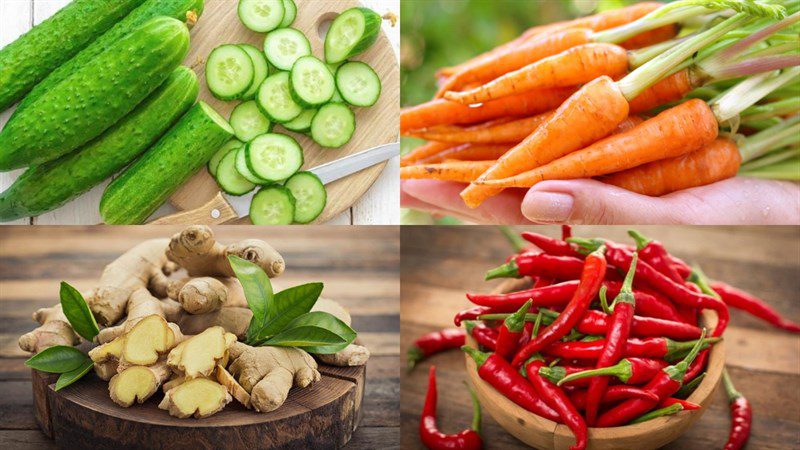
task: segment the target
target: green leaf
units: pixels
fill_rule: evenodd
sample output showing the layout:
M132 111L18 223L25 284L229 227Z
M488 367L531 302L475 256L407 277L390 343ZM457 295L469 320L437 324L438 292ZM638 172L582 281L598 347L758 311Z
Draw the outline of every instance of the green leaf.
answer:
M235 274L242 285L249 309L254 313L247 331L247 341L251 341L256 335L258 331L264 328L265 323L269 322L276 309L275 307L272 286L268 276L260 267L248 261L234 255L229 255L228 259Z
M25 361L25 365L40 371L52 373L65 373L77 369L86 360L87 356L79 350L73 347L61 345L47 348Z
M295 347L320 346L325 346L341 344L345 341L342 337L324 328L313 326L302 326L284 330L266 341L261 345L272 346Z
M254 340L259 341L270 337L278 333L285 328L290 323L302 315L308 313L317 301L323 289L323 283L315 282L292 287L279 292L274 297L274 303L276 310L272 318L264 324L264 327L257 331Z
M87 303L81 294L73 287L67 283L62 281L60 288L60 302L63 311L74 331L88 341L92 341L95 336L99 333L99 328L93 315L91 312Z
M318 327L334 334L341 338L341 342L322 344L316 344L308 343L304 345L296 345L311 353L326 354L334 353L341 350L354 341L357 335L353 329L339 319L329 313L320 311L315 311L304 314L293 321L285 328L288 330L300 327Z
M69 372L63 373L60 375L56 383L55 390L57 391L61 389L70 385L81 378L89 372L92 368L94 364L92 360L87 357L83 364L77 368Z

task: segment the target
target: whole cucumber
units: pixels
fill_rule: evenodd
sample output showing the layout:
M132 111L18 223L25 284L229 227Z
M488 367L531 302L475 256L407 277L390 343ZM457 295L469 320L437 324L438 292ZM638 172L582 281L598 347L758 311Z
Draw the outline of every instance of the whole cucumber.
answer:
M78 68L87 63L125 36L151 19L158 16L165 16L174 18L192 25L202 14L204 7L204 0L146 0L142 5L135 9L123 19L68 61L56 69L30 91L17 107L15 114L23 109L41 95L51 89L66 78Z
M156 17L117 42L91 61L78 69L51 90L43 94L8 122L0 134L0 170L8 170L47 162L66 154L98 136L130 112L165 80L189 52L189 31L184 23L168 17Z
M195 102L199 89L197 77L193 71L186 67L178 67L168 79L130 114L99 137L75 152L39 166L31 167L15 181L13 185L0 195L0 222L14 220L22 217L35 216L57 208L87 191L122 169L159 139Z
M36 26L12 43L0 50L0 111L4 110L19 100L40 81L63 63L67 61L142 3L145 0L74 0L51 17Z
M100 214L106 224L139 224L143 222L157 210L175 190L205 165L218 149L234 135L233 130L223 117L202 101L197 104L164 136L136 162L108 186L103 195L100 204Z

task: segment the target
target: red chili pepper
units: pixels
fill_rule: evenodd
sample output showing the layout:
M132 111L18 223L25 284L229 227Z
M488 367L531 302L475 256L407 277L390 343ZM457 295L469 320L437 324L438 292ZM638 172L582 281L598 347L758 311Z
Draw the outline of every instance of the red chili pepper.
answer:
M662 417L670 415L676 414L684 409L682 404L676 403L669 406L651 411L629 422L629 424L635 424L640 423Z
M437 393L435 373L435 366L431 366L429 372L429 385L421 418L419 431L421 440L426 447L433 450L444 449L453 449L476 450L482 448L482 441L479 433L481 420L480 407L474 393L470 388L470 393L472 397L474 411L472 428L456 434L447 435L438 430L436 419L437 399Z
M658 401L654 402L649 400L635 399L626 400L603 413L598 419L596 423L598 427L610 427L623 425L628 423L655 407L660 402L676 393L681 386L687 369L700 350L702 340L698 340L697 344L683 360L677 364L665 368L643 387L646 391L655 393L658 397Z
M465 345L462 350L471 356L478 366L478 373L481 378L514 403L527 410L547 419L561 423L559 415L546 404L538 395L530 383L505 360L498 355L481 352Z
M672 321L683 322L683 318L679 315L678 311L673 303L658 293L646 290L644 287L639 287L633 290L636 300L636 313L640 316L659 318ZM611 297L616 297L623 283L615 281L605 281L604 284L608 290L607 294Z
M604 250L602 246L599 249L587 256L581 273L579 285L571 300L557 319L517 353L512 363L516 368L532 355L538 352L548 345L560 339L570 331L579 321L598 292L606 273L607 264L604 255Z
M698 339L701 333L701 328L680 322L672 321L650 317L633 316L630 334L635 337L667 337L672 339L683 340ZM601 311L589 310L584 316L577 326L578 331L584 334L593 335L601 335L606 333L609 327L609 316Z
M541 288L545 287L550 286L554 283L555 280L551 278L545 277L536 277L533 283L533 284L532 288L536 289L537 288Z
M723 382L729 401L732 421L728 440L723 450L738 450L744 447L749 438L750 434L752 419L752 410L749 401L739 392L735 388L726 369L723 372Z
M467 333L473 337L479 345L493 351L495 350L497 344L498 332L495 330L475 321L466 321L465 324Z
M567 239L571 238L572 236L572 230L570 225L563 225L561 226L562 236L562 240L567 241Z
M523 232L521 235L524 239L533 244L547 254L557 256L567 256L580 258L580 254L567 242L536 233L528 232Z
M519 278L523 276L543 276L557 279L566 280L577 279L580 275L584 264L581 259L573 257L561 256L555 256L539 253L541 254L522 254L518 255L510 261L503 265L488 271L485 276L485 280L489 280L497 278Z
M532 304L537 307L542 306L559 306L566 305L570 300L577 289L579 282L576 280L543 287L535 288L504 294L465 294L469 300L477 305L491 307L493 312L512 312L518 310L527 300L532 300Z
M541 368L539 372L541 376L548 378L552 383L558 383L563 378L569 375L587 370L588 367L567 365L560 365L558 366L546 366ZM590 379L580 379L566 384L563 388L574 387L584 387L588 386Z
M588 432L587 425L583 418L563 390L558 387L545 378L539 375L539 369L545 366L539 355L529 362L525 368L528 380L541 397L552 408L559 414L564 423L568 426L575 436L576 441L575 445L571 446L569 450L581 450L587 448L588 438Z
M614 365L600 368L576 371L561 378L557 383L560 386L566 384L573 384L579 380L600 376L613 377L626 384L643 384L649 381L669 364L664 361L659 359L630 357L622 359Z
M695 403L680 399L670 397L659 403L658 408L665 408L670 406L674 404L679 404L683 406L683 410L697 410L701 408L701 406Z
M688 383L693 380L703 372L704 372L709 354L710 349L706 349L701 351L697 357L692 363L689 367L686 374L684 378L684 383Z
M533 323L529 322L525 322L524 328L517 345L517 349L527 344L530 340L532 335L533 327Z
M525 326L525 316L530 308L532 302L529 300L517 311L504 320L500 327L496 346L495 353L508 361L516 351Z
M680 342L665 338L645 338L643 339L629 339L626 344L625 357L660 358L669 360L688 351L696 344L698 340ZM543 352L550 356L567 359L594 360L598 358L605 344L605 339L586 342L577 341L569 342L557 342L545 348ZM705 338L702 345L707 345L718 342L721 338Z
M604 405L618 402L632 398L639 398L648 400L657 401L658 399L655 394L636 387L625 385L612 385L604 393L600 403ZM585 410L588 390L579 390L571 393L570 398L577 409Z
M434 354L451 349L457 349L464 345L466 334L464 330L458 329L444 329L439 331L431 332L420 337L415 341L413 346L407 351L407 363L409 369L413 369L418 362Z
M476 320L479 316L492 313L492 308L483 306L475 307L461 311L454 316L454 324L459 327L463 321L472 320Z
M641 261L645 262L675 282L682 283L684 280L673 266L671 257L665 248L662 243L648 238L644 236L635 230L629 230L628 233L635 241L637 245L637 250Z
M744 311L769 323L778 328L795 333L800 333L800 325L784 318L776 311L762 300L748 293L721 282L716 282L711 284L712 289L717 292L725 303L730 306Z

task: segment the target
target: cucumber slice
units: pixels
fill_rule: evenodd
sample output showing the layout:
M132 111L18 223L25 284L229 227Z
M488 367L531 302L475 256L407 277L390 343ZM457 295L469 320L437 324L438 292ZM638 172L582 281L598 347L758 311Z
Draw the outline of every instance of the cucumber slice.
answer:
M346 102L355 106L368 107L374 105L378 100L381 94L381 83L380 79L373 69L368 65L359 61L353 61L343 65L336 71L336 83L337 89Z
M334 77L326 65L314 56L305 56L298 59L293 66L290 75L290 91L295 101L306 108L312 108L321 105L330 101L334 94L336 87Z
M369 9L361 7L355 7L345 11L336 18L331 25L325 39L325 61L331 64L340 62L365 51L376 41L379 33L382 19L380 15Z
M255 188L255 184L244 178L236 169L235 164L238 151L230 151L221 160L217 168L215 177L222 190L231 195L238 196L248 193Z
M218 166L222 159L226 155L230 152L238 149L244 146L242 142L236 139L233 139L227 143L222 146L211 158L208 163L208 171L212 176L216 176Z
M302 224L310 223L320 215L326 206L327 198L327 193L325 188L320 179L314 174L310 172L298 172L287 180L285 187L290 190L296 201L295 205L294 222Z
M258 193L255 194L251 203L249 212L251 220L255 225L287 225L293 223L295 208L295 200L291 192L283 186L277 185L271 185L261 189Z
M247 92L253 81L255 73L253 62L247 52L237 45L226 44L214 49L208 57L205 69L206 81L209 89L214 96L221 100L232 100L240 98Z
M263 52L251 45L247 44L238 44L250 57L254 67L254 78L248 90L242 95L242 99L247 100L253 99L263 81L269 74L269 65Z
M236 137L243 142L248 142L259 135L270 132L272 124L269 120L260 110L256 102L251 100L240 104L235 107L231 114L230 123L235 132Z
M285 12L283 20L278 28L285 28L290 26L294 21L296 17L297 11L297 6L293 0L283 0L284 8Z
M282 126L288 130L301 133L304 133L310 130L313 117L317 114L317 109L307 109L302 112L298 117L289 122L282 124Z
M235 166L240 175L252 183L259 185L263 185L268 184L271 182L262 179L251 172L248 166L246 156L246 148L241 146L237 151Z
M268 32L278 28L284 19L285 11L283 0L240 0L237 11L239 18L243 25L249 29L256 32Z
M289 71L297 60L304 56L311 55L311 48L310 43L303 33L293 28L282 28L268 34L264 42L264 51L269 61L272 65L280 70Z
M258 106L267 117L274 122L283 123L289 122L299 116L304 109L293 100L290 90L289 72L279 72L279 73L269 76L262 84L257 95Z
M311 136L313 140L323 147L336 148L343 146L350 140L355 130L355 117L352 111L345 105L341 103L328 103L319 109L312 121L311 130Z
M295 139L286 135L270 133L259 136L249 143L246 147L248 167L253 174L262 179L273 182L287 179L299 170L303 163L303 153L302 149Z

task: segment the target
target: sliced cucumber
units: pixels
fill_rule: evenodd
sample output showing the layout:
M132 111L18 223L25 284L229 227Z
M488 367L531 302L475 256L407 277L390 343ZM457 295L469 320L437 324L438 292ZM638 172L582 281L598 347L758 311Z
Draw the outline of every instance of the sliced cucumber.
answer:
M293 223L295 208L295 200L291 192L285 187L278 185L271 185L261 189L253 198L249 209L251 221L256 225L287 225Z
M290 190L296 201L295 205L294 222L304 224L309 223L316 219L322 212L326 206L327 198L327 192L321 180L314 174L310 172L298 172L287 180L285 187Z
M314 56L305 56L297 60L293 66L290 75L290 91L295 101L306 108L312 108L321 105L330 101L333 96L336 89L334 77L326 65Z
M237 11L239 18L243 25L249 29L256 32L269 32L279 27L284 19L285 11L283 0L240 0Z
M325 39L325 61L332 64L340 62L365 51L376 41L379 33L382 19L380 15L369 9L361 7L355 7L345 11L336 18L331 25Z
M311 47L309 42L305 35L299 31L293 28L282 28L268 34L264 42L264 51L270 63L280 70L289 71L298 59L311 54Z
M303 153L302 149L295 139L286 135L270 133L259 136L249 143L246 147L248 168L256 176L265 180L274 182L287 179L299 170L303 163Z
M235 132L236 137L243 142L248 142L257 136L268 132L272 129L272 124L269 120L260 110L256 102L251 100L240 104L235 107L231 114L230 123Z
M269 74L269 65L263 52L251 45L247 44L239 44L240 47L247 52L250 57L254 67L254 78L248 90L242 95L242 99L247 100L253 99L263 81Z
M271 183L255 175L251 172L248 166L246 156L246 148L243 146L237 150L235 165L236 170L238 171L240 175L252 183L259 185L263 185Z
M374 105L379 99L381 92L381 83L380 79L373 69L368 65L359 61L353 61L342 65L338 69L335 76L337 89L346 102L352 105L357 106L366 107Z
M338 62L334 64L326 63L329 69L334 76L340 66L346 63L348 61L344 61ZM346 102L337 88L335 91L333 96L330 101L333 102Z
M355 117L353 113L345 104L339 103L328 103L319 109L312 121L311 130L311 136L313 140L323 147L336 148L343 146L350 140L355 130Z
M237 45L226 44L214 49L208 57L205 69L206 81L209 89L214 96L221 100L231 100L241 98L249 89L253 81L255 73L254 65L248 53Z
M283 123L289 122L299 116L304 109L294 101L290 91L289 72L279 72L279 73L269 76L262 84L257 95L258 106L267 117L274 122Z
M317 111L316 109L307 109L302 112L298 117L289 122L282 124L282 126L288 130L301 133L304 133L310 130L312 120Z
M233 139L227 143L222 146L211 158L208 163L208 171L212 176L216 176L218 166L222 159L226 155L230 152L238 149L244 146L242 142L236 139Z
M229 151L222 159L217 167L215 178L222 190L231 195L239 196L249 192L255 188L255 184L244 178L236 169L235 164L238 151Z
M283 0L285 13L282 21L279 27L284 28L289 27L294 21L296 17L297 11L297 6L293 0Z

